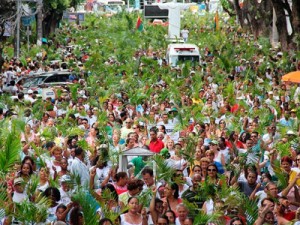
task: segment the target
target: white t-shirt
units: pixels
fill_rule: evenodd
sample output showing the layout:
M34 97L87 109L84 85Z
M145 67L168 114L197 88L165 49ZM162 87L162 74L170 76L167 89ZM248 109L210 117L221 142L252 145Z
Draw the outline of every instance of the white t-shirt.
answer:
M183 38L188 38L189 31L186 29L185 29L181 30L182 39Z
M157 126L162 125L166 126L165 127L165 130L168 136L170 136L171 140L172 139L176 144L179 138L179 131L175 132L174 131L175 127L178 123L178 121L175 117L174 119L169 119L167 124L166 124L162 121L160 121L157 125Z

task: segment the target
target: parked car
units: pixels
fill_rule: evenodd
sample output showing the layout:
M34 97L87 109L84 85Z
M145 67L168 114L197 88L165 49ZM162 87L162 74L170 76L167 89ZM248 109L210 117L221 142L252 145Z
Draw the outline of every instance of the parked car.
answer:
M50 71L52 72L48 72L35 75L29 77L25 77L21 78L17 81L17 84L25 94L27 93L29 89L36 91L34 90L36 90L40 93L41 93L41 89L46 88L48 88L54 86L67 86L67 85L72 83L73 80L77 78L77 77L78 76L73 73L65 71Z

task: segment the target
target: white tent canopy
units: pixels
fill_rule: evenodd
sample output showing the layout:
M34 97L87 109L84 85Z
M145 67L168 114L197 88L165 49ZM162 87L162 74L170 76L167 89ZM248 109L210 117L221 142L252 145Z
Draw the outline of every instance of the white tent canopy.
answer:
M127 171L128 159L127 157L130 156L151 156L156 154L146 149L138 147L136 147L122 152L119 156L119 172L121 171L125 172Z

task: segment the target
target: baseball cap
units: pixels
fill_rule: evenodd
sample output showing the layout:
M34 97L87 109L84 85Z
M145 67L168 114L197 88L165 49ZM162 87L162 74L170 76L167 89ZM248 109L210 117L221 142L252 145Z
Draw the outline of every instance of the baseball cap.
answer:
M70 182L71 180L70 176L68 175L64 175L60 178L60 182Z
M33 94L33 90L30 89L30 91L29 89L27 93L29 94Z
M296 133L294 131L290 130L288 130L286 134L291 135L296 135Z
M209 143L217 145L219 144L217 140L213 140Z
M19 177L18 177L14 179L14 185L20 184L24 182L23 178Z

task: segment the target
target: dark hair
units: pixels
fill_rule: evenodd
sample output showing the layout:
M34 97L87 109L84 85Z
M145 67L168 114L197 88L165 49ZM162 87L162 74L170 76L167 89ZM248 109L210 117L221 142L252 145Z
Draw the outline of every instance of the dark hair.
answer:
M250 173L256 174L255 175L257 179L258 175L258 174L256 170L252 170L251 168L251 171L250 171L245 174L246 175L246 179Z
M70 215L70 223L73 225L80 225L79 221L80 217L83 218L83 214L80 208L78 207L79 206L75 207L71 210Z
M112 221L111 220L107 218L104 218L99 221L99 225L102 225L106 222L108 222L112 225L113 225Z
M88 119L84 118L81 118L81 121L85 121L88 122Z
M71 113L72 114L67 115L70 116L68 117L74 120L76 119L75 115Z
M291 166L293 163L293 161L291 157L287 156L283 156L281 159L281 163L286 162L288 162Z
M270 173L269 172L265 172L261 175L266 175L264 176L270 180L272 180L272 177Z
M116 190L114 186L111 184L106 184L102 189L102 191L109 190L111 195L111 196L117 203L119 199L118 200L118 195Z
M170 188L171 186L171 189L175 191L174 194L174 198L177 199L179 198L179 186L175 183L171 183Z
M158 127L152 127L151 129L150 127L150 132L152 132L156 134L157 134L158 129L156 128Z
M50 141L48 142L47 142L45 146L47 149L50 148L51 148L55 146L55 142L51 141Z
M75 150L75 156L80 156L78 155L82 154L82 153L84 150L80 147L76 147Z
M166 134L166 130L165 126L161 124L162 125L158 125L161 126L164 131L163 133Z
M138 181L139 180L133 179L135 180L129 180L127 184L127 190L131 191L136 189L140 187L140 185Z
M175 219L176 219L176 215L174 211L170 209L166 211L164 215L166 215L166 213L172 213L174 218Z
M57 213L58 209L62 209L66 210L68 208L63 204L61 204L57 206L56 211Z
M54 197L56 202L60 201L61 197L60 192L56 187L49 187L44 191L43 195L46 197L54 196L52 197Z
M163 201L159 198L155 198L155 204L159 203L163 203Z
M100 155L97 155L95 159L93 161L92 159L91 165L94 166L96 165L100 157ZM103 166L106 167L107 165L107 161L104 159L102 159L103 163Z
M195 168L198 167L202 170L200 165L195 165L192 167L192 171L194 171Z
M32 175L33 173L33 168L31 164L25 162L21 164L20 174L22 174L22 169L25 164L27 164L29 167L30 168L29 175Z
M130 201L135 198L136 199L139 201L139 199L137 197L133 196L129 198L127 202L129 204Z
M22 92L18 93L17 97L18 95L18 99L23 99L24 98L24 94L25 93Z
M124 178L128 175L127 174L126 172L117 172L119 173L115 174L115 177L114 177L117 182L121 179L119 178Z
M149 174L152 178L153 176L153 170L150 168L145 168L144 170L143 168L142 175L144 175Z
M235 217L230 220L230 225L234 225L232 224L236 221L238 221L242 223L242 225L244 225L244 223L242 219L238 217Z
M244 143L249 139L250 139L251 136L250 133L247 132L242 132L239 138L240 141ZM245 138L242 137L244 133L246 133L246 134Z
M208 171L208 167L212 166L215 167L217 174L218 172L218 168L214 163L210 163L207 167L207 169Z
M168 217L164 214L162 216L161 214L158 218L158 219L162 218L160 219L165 219L167 222L168 225L170 221L169 221ZM172 210L172 212L173 212L173 211ZM175 218L175 217L174 216L174 218Z
M22 161L22 164L26 163L27 159L28 160L30 161L32 166L36 165L35 164L35 163L32 157L30 156L25 156Z

